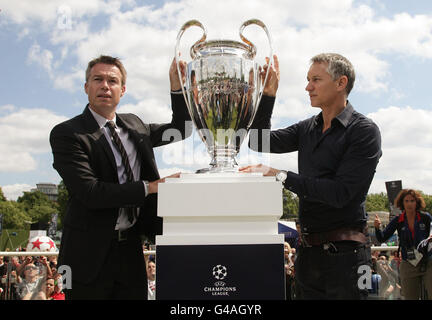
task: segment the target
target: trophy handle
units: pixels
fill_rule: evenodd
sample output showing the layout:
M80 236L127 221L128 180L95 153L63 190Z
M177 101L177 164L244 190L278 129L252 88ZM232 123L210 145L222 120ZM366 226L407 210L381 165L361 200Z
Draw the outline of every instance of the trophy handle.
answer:
M183 24L183 25L178 33L176 42L175 51L175 57L177 68L177 70L180 82L183 95L187 106L189 111L191 110L191 105L190 107L189 102L184 88L185 84L182 81L182 77L179 64L179 59L180 53L179 48L180 40L182 36L186 30L187 29L192 26L196 26L200 27L203 31L203 36L192 46L190 50L190 54L192 59L195 59L196 55L196 53L193 49L196 45L202 42L204 42L207 36L207 32L204 26L197 20L190 20ZM192 118L192 113L191 116Z
M252 19L245 21L241 26L239 31L240 37L243 41L244 42L251 47L251 50L254 57L256 53L256 48L254 44L245 37L243 35L243 30L249 25L254 24L259 26L265 30L269 43L270 51L269 60L270 58L269 64L269 68L267 68L266 76L265 76L263 84L260 90L257 102L257 106L259 104L265 87L270 69L270 67L273 63L273 55L272 40L268 30L264 23L261 20L257 19Z

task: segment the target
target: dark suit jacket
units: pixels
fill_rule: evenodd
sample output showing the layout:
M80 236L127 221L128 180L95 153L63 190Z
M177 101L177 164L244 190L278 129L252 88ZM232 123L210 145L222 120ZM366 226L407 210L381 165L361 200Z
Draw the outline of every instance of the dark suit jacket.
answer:
M51 131L50 140L54 159L53 166L58 172L66 185L69 195L68 207L63 222L64 226L59 255L59 265L67 265L71 267L73 280L82 283L89 283L95 279L102 266L108 252L118 216L119 208L131 206L140 207L140 214L136 225L139 231L151 239L162 231L161 219L157 217L157 195L153 194L145 197L143 181L119 184L114 156L107 140L87 106L82 114L55 126ZM145 124L134 114L117 114L117 124L127 129L135 144L137 152L141 159L141 180L153 181L160 178L154 156L153 148L185 138L192 132L190 119L183 96L171 94L173 114L171 123L161 124ZM181 135L163 142L163 133L169 129L178 129ZM130 259L140 259L143 255L138 254Z

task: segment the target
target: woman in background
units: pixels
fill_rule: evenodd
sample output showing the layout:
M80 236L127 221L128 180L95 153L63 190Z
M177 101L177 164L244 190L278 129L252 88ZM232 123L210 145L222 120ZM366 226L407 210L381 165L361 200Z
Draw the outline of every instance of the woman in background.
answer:
M428 293L428 298L432 300L432 261L423 256L417 249L420 242L429 237L432 218L429 213L420 211L425 208L425 202L421 195L418 191L410 189L402 189L395 200L395 206L402 210L402 214L391 220L386 228L382 232L380 228L381 222L376 214L374 224L377 238L379 242L384 242L392 236L396 230L398 231L399 245L402 255L402 260L400 264L400 274L402 295L407 299L412 300L417 300L420 298L422 281Z

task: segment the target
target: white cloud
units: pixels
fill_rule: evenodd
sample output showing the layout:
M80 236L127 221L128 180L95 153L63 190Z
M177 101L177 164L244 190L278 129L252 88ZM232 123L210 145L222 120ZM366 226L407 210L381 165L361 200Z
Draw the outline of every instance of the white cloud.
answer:
M30 49L28 53L28 59L27 59L29 63L33 63L34 62L39 65L46 70L50 77L52 77L52 64L53 56L52 52L46 49L41 49L41 48L38 44L34 44Z
M197 131L193 129L192 135L185 140L160 147L155 149L158 154L160 154L161 166L180 166L194 171L201 168L208 168L211 158L206 149Z
M62 121L66 120L66 117L56 115L45 109L21 109L13 107L13 112L0 117L0 130L2 133L2 138L0 142L0 161L2 164L0 167L0 172L19 172L30 171L36 169L37 164L32 155L50 152L49 139L49 134L54 125Z
M55 45L62 44L69 45L73 45L78 42L87 38L89 33L89 27L88 22L80 21L75 24L74 26L70 25L71 26L65 25L65 28L55 28L52 33L51 38L51 42Z
M428 194L432 194L432 151L432 132L430 129L430 123L432 123L432 110L415 109L411 107L397 107L394 106L380 109L376 112L367 115L374 120L380 128L382 139L382 145L383 155L379 163L375 179L371 189L385 191L384 181L402 180L403 186L419 189Z
M36 186L32 186L27 184L14 184L12 185L7 185L1 186L3 193L7 200L11 200L16 201L18 197L22 196L24 191L29 191Z
M35 170L37 166L36 162L29 152L20 150L16 150L10 151L8 147L0 144L0 161L2 164L0 170L0 172L25 172Z
M432 148L432 130L430 130L430 125L432 122L432 111L423 109L416 109L409 106L401 107L392 106L387 108L382 108L375 112L368 115L370 117L376 122L381 129L383 143L386 147L393 148L416 146Z
M376 92L391 89L391 66L379 55L388 53L431 58L432 54L432 20L430 16L401 13L390 18L377 17L371 6L359 5L350 0L336 0L317 2L312 0L298 1L275 0L266 2L249 0L238 0L235 7L243 10L225 10L233 4L229 0L212 3L211 10L204 10L208 3L202 0L187 0L165 3L161 8L145 5L137 6L133 0L123 3L116 1L80 1L45 1L37 6L30 5L29 1L11 2L4 6L5 15L16 23L26 26L32 21L49 22L68 26L52 28L50 41L53 46L61 46L61 56L56 59L50 49L33 46L29 59L40 64L50 74L55 68L54 87L71 91L82 84L82 78L77 76L77 70L84 70L89 60L103 53L118 56L122 59L128 71L128 94L140 101L151 97L159 100L159 104L165 104L168 87L168 68L174 53L176 34L183 23L192 18L197 18L207 27L208 39L221 38L240 40L237 33L240 23L255 16L266 23L273 38L274 49L281 59L281 80L278 98L292 107L276 110L275 117L300 118L310 114L305 99L304 87L309 58L322 51L340 52L350 58L355 65L358 77L356 89L361 92ZM268 44L264 32L254 25L245 29L244 34L258 46L258 63L263 63L263 57L268 54ZM199 28L189 28L182 37L183 59L190 60L187 50L201 35ZM105 24L98 29L90 28L89 17L105 15ZM60 70L62 61L69 61L74 54L78 61L72 70ZM220 23L220 16L224 16L224 24Z
M170 122L172 113L169 98L169 94L167 94L167 99L161 101L157 99L151 98L143 100L136 104L122 104L120 103L118 111L120 113L131 113L135 114L140 117L143 122L148 123L157 123Z
M114 1L92 0L93 1L83 0L68 0L60 1L50 0L38 1L36 5L33 0L23 0L19 1L2 1L1 6L2 12L7 20L11 21L17 24L25 25L36 24L41 22L45 24L55 25L59 27L63 26L65 20L74 20L86 15L92 16L104 12L112 12L119 8L119 1Z
M54 87L56 88L65 90L71 92L84 91L85 74L85 70L75 70L77 71L66 73L61 72L57 72L54 76L55 81L54 82Z
M310 114L304 97L305 75L307 71L309 58L315 54L324 51L342 52L352 60L356 68L358 77L356 89L362 92L375 92L389 89L390 65L379 55L388 52L429 57L432 19L421 16L397 15L392 18L376 18L372 9L366 6L355 6L352 1L329 1L317 3L316 1L271 1L270 3L258 1L239 1L238 5L243 10L226 10L227 2L222 0L212 4L212 10L202 10L203 1L189 0L176 3L169 3L156 10L152 10L148 7L142 7L113 15L107 27L99 32L90 33L87 39L79 42L76 52L82 64L101 53L106 52L122 57L129 72L128 83L128 91L135 99L146 99L149 95L164 102L167 92L167 71L172 58L176 35L181 25L189 19L196 17L207 27L208 39L223 38L240 39L236 33L242 21L257 16L267 24L273 37L275 50L281 61L281 81L278 97L281 101L287 101L291 107L277 110L275 116L297 118ZM258 62L262 64L263 56L268 55L268 43L263 31L253 26L245 29L245 33L258 46ZM187 50L201 35L199 28L190 28L185 33L181 41L185 50L182 56L184 60L190 60ZM224 16L224 24L220 24L219 16ZM333 19L336 15L341 19Z
M0 106L0 114L7 113L9 113L15 110L17 108L13 105L9 104L10 105L6 105Z
M207 0L186 0L166 3L159 8L133 1L124 2L95 0L41 1L35 6L33 0L2 1L1 8L7 22L19 25L19 39L32 37L43 32L49 42L43 43L39 41L29 48L28 62L41 66L51 77L54 88L71 91L82 90L87 62L102 53L120 56L128 70L127 94L137 101L120 106L119 112L135 112L146 122L169 122L171 114L169 96L168 69L173 56L177 32L182 24L193 17L199 20L207 27L208 39L226 38L239 41L238 29L242 21L256 17L267 24L273 39L274 51L278 54L281 65L281 78L272 122L274 126L283 126L288 121L302 119L316 112L309 104L304 88L310 57L324 51L342 53L353 62L357 75L355 90L362 93L391 94L395 92L392 79L393 63L398 63L388 57L408 57L412 59L432 59L432 15L412 15L402 13L389 17L378 16L372 6L359 5L353 0L304 1L290 0L237 0L234 8L229 0L212 1L211 11ZM432 193L429 151L431 147L431 112L411 107L386 107L370 115L380 126L383 139L383 155L371 190L385 190L383 181L402 178L404 182L414 185L418 182ZM10 105L0 108L0 130L4 129L9 135L0 144L1 161L13 168L15 163L22 162L22 167L32 168L36 166L32 154L48 152L47 129L36 128L24 119L32 113L25 110L12 110ZM257 45L259 64L268 53L268 45L264 32L257 27L252 26L245 29L245 35ZM190 61L188 49L201 35L199 28L189 28L182 38L182 58ZM273 166L292 170L297 167L295 155L272 155L270 161ZM163 165L175 166L175 156L185 146L174 144L159 151L166 155ZM61 117L39 110L32 110L37 118L59 123ZM195 155L195 166L207 166L209 158L200 151ZM254 157L241 151L239 158L246 163L250 160L264 160ZM24 118L22 126L15 118ZM103 23L92 18L103 18ZM401 97L405 93L396 91ZM186 168L192 167L186 161Z

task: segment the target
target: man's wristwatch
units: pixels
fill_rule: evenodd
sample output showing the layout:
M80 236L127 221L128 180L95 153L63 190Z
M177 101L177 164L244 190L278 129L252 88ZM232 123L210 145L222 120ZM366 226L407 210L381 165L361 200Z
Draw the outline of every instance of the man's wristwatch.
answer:
M283 170L280 170L276 175L276 180L282 182L282 184L284 184L287 177L287 171Z

